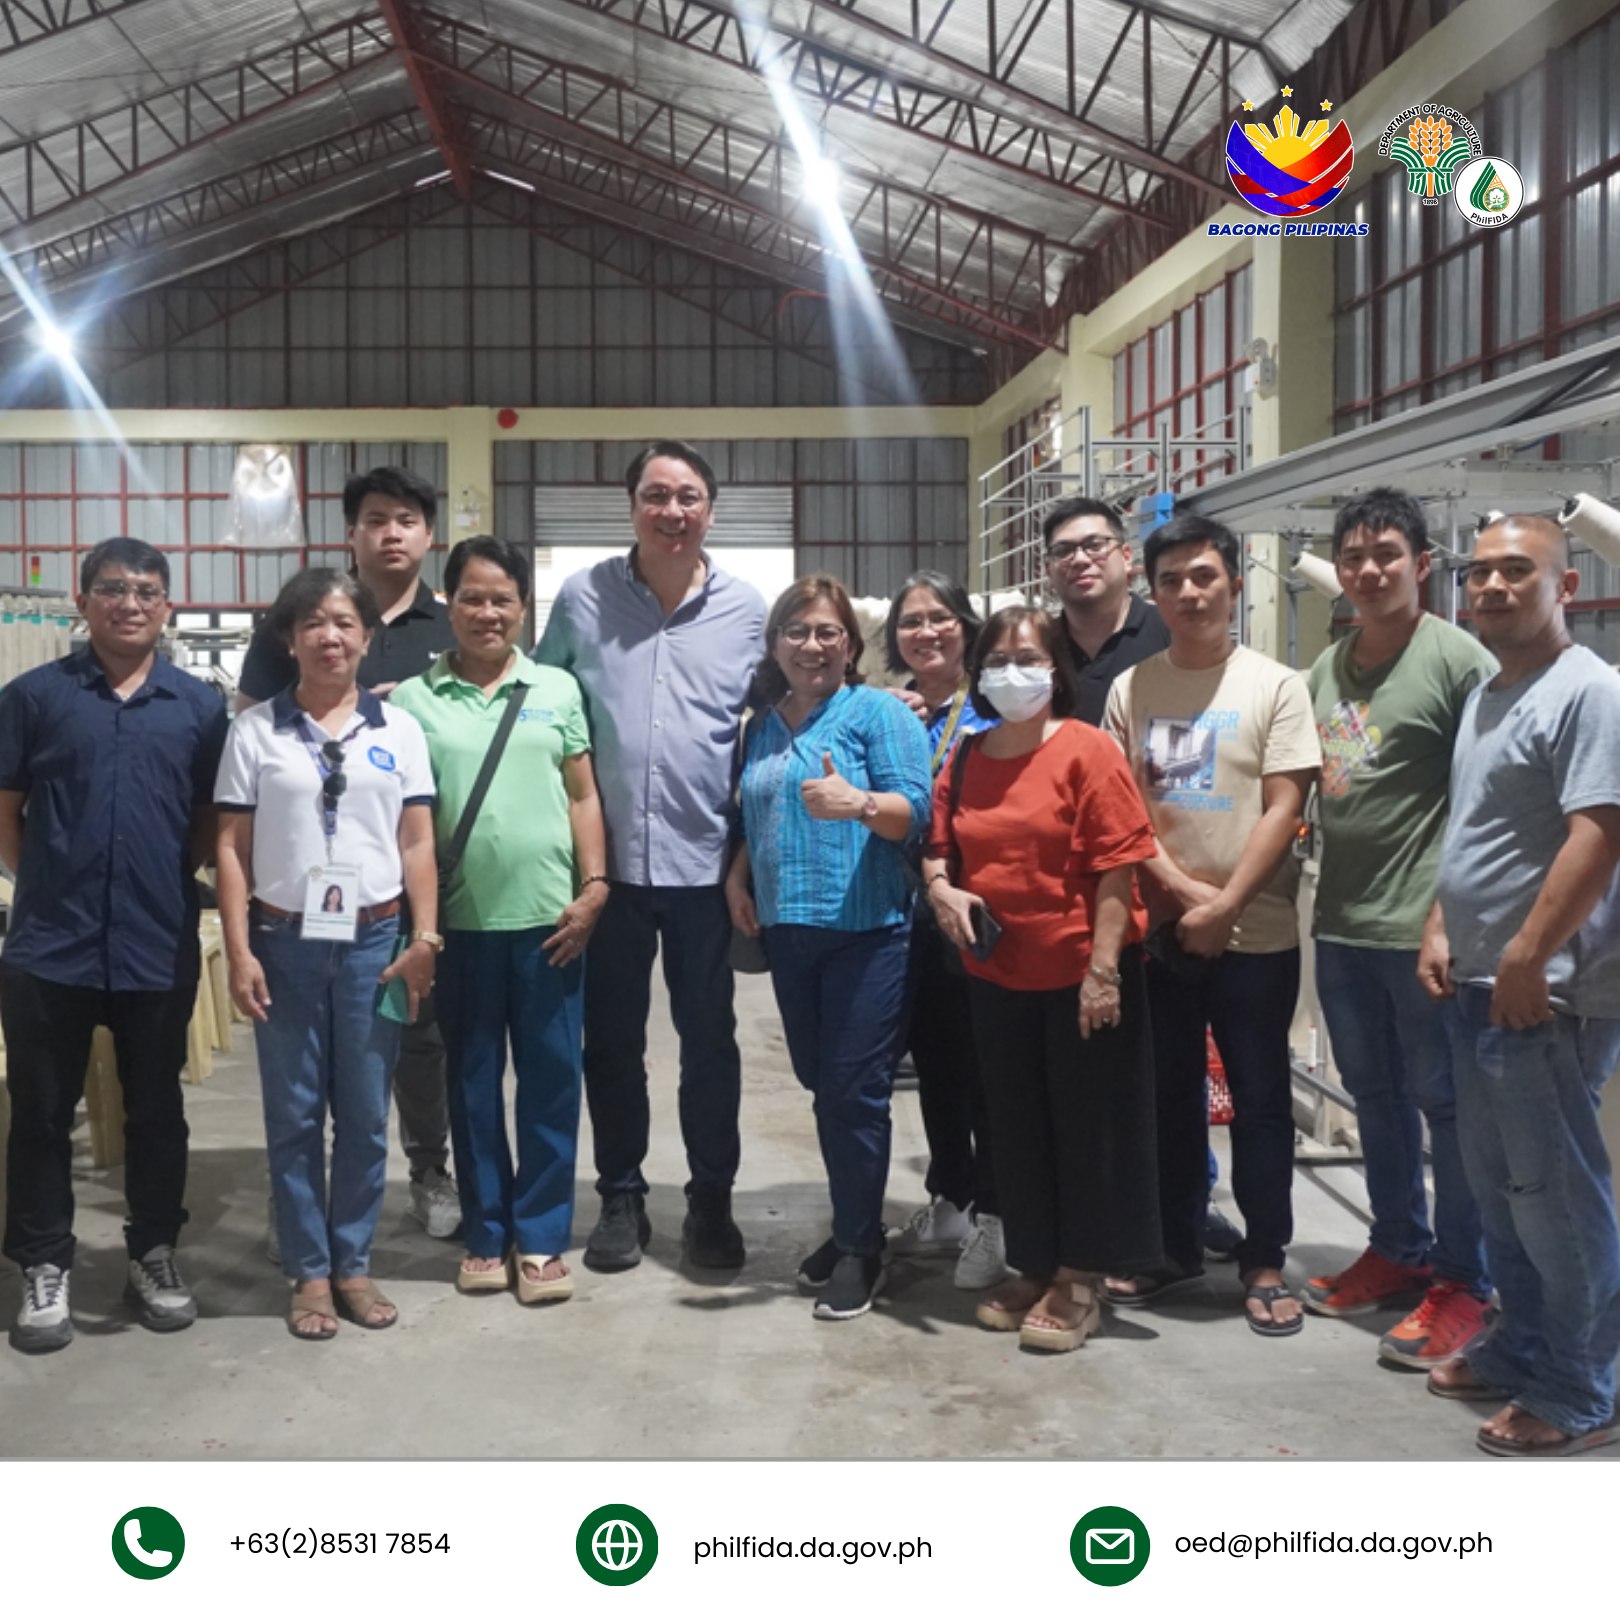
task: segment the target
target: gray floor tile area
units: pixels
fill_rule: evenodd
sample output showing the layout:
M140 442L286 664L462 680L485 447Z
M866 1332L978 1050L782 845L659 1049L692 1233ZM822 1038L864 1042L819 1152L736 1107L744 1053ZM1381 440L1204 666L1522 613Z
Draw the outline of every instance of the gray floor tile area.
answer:
M1392 1317L1310 1322L1298 1337L1268 1342L1246 1330L1232 1267L1215 1267L1206 1286L1157 1312L1117 1313L1079 1354L1044 1359L972 1324L973 1296L954 1290L945 1260L897 1265L879 1310L851 1324L816 1323L793 1281L797 1260L826 1236L827 1206L808 1099L791 1076L766 982L743 981L738 1007L745 1055L744 1162L736 1207L751 1253L734 1280L682 1274L679 1243L684 1167L675 1120L673 1033L655 1013L652 1249L636 1272L604 1278L579 1269L576 1251L596 1214L586 1127L575 1228L577 1297L562 1305L524 1310L511 1295L464 1299L452 1290L458 1247L430 1240L407 1217L404 1164L396 1155L373 1269L403 1316L396 1330L369 1334L347 1324L331 1344L295 1343L282 1326L287 1287L264 1259L266 1187L255 1067L244 1027L207 1085L186 1089L194 1152L183 1258L203 1315L191 1330L161 1337L141 1330L122 1303L121 1174L80 1167L80 1259L73 1276L78 1338L64 1353L30 1360L0 1348L0 1454L13 1457L202 1458L374 1457L1325 1458L1472 1459L1473 1409L1427 1396L1422 1377L1379 1368L1373 1344ZM1294 1279L1348 1262L1364 1242L1359 1174L1339 1166L1299 1173ZM921 1198L925 1152L915 1093L897 1096L889 1216L898 1225ZM0 1309L15 1310L16 1277L0 1275Z

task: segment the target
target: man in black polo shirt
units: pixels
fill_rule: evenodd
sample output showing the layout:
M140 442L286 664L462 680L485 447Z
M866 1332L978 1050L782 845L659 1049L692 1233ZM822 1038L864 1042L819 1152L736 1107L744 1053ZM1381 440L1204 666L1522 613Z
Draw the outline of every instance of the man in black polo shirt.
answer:
M186 1179L188 1134L179 1082L200 972L196 867L210 853L213 788L228 723L215 690L174 667L156 651L170 612L168 564L139 539L114 538L97 545L82 562L78 608L89 629L89 647L24 673L0 691L0 861L16 875L15 907L0 969L0 1001L13 1115L8 1147L4 1252L24 1273L24 1299L10 1342L26 1353L63 1349L73 1337L68 1287L74 1256L71 1131L97 1024L111 1030L125 1106L127 1292L147 1327L159 1331L183 1329L196 1319L196 1304L175 1263Z
M1119 514L1106 502L1073 496L1056 502L1042 518L1049 586L1059 601L1078 679L1076 717L1089 724L1101 726L1110 686L1117 675L1169 647L1169 634L1156 607L1129 589L1132 555Z
M432 542L438 495L430 482L406 468L382 467L352 476L344 486L343 507L356 574L375 594L384 619L358 669L359 682L382 698L401 682L426 671L438 655L454 645L446 607L419 576ZM449 1141L444 1048L429 999L416 1022L403 1029L393 1089L399 1112L401 1140L410 1165L410 1210L433 1237L452 1238L461 1223L459 1201L448 1167ZM241 671L237 709L270 699L295 682L299 673L290 652L263 621L254 635Z

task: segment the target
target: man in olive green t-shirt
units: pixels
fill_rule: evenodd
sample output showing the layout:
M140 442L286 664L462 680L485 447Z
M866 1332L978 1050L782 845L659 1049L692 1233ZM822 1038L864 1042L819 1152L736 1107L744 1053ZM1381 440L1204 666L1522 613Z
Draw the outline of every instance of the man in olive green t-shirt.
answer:
M1337 1066L1356 1105L1372 1224L1366 1251L1345 1271L1312 1279L1304 1291L1308 1309L1340 1317L1411 1303L1416 1308L1379 1341L1382 1360L1425 1368L1458 1354L1483 1330L1488 1289L1478 1208L1466 1182L1457 1136L1450 1055L1439 1012L1417 981L1416 966L1425 921L1436 891L1454 741L1467 695L1497 667L1473 636L1425 612L1420 597L1433 563L1422 508L1401 491L1382 487L1348 504L1337 513L1332 550L1340 583L1358 612L1361 626L1320 656L1308 677L1324 760L1319 797L1322 855L1314 925L1318 990ZM1428 1123L1435 1191L1432 1227L1427 1204L1423 1160L1423 1121Z

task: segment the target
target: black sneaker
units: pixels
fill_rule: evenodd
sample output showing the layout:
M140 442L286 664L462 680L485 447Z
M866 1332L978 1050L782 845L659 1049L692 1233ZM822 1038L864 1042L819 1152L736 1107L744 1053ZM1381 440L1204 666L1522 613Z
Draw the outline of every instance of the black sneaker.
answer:
M801 1261L797 1273L797 1280L801 1288L818 1293L830 1280L841 1254L835 1241L830 1238L816 1250Z
M886 1254L881 1252L870 1256L840 1254L825 1287L821 1291L813 1311L817 1319L838 1321L852 1319L866 1313L872 1306L876 1295L886 1276Z
M600 1272L617 1272L634 1268L642 1260L642 1250L651 1238L651 1224L645 1212L644 1197L636 1193L616 1193L604 1197L601 1215L587 1242L582 1258L585 1267Z
M731 1196L729 1188L711 1184L693 1184L687 1191L688 1212L683 1225L683 1239L691 1265L702 1269L739 1270L747 1257L743 1238L731 1215Z
M1202 1231L1202 1245L1206 1258L1222 1262L1234 1260L1237 1248L1242 1242L1243 1234L1226 1215L1211 1202L1207 1208Z

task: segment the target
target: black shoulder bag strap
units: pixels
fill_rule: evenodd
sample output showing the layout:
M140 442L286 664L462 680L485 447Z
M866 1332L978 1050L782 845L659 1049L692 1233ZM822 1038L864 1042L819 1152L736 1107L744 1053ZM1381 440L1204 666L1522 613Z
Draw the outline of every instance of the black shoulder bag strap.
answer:
M459 819L450 843L438 856L438 872L441 885L447 885L457 869L511 733L516 723L528 686L520 681L512 687L494 737L487 751L471 793Z
M969 733L961 737L950 759L947 802L947 830L954 841L954 821L959 803L969 748L975 734Z

